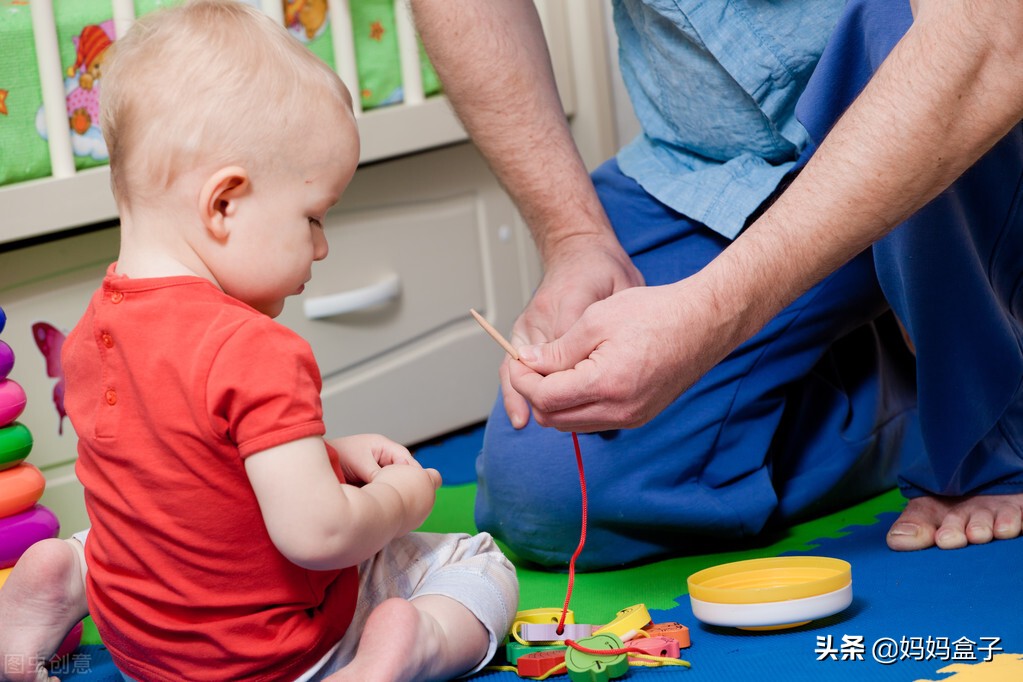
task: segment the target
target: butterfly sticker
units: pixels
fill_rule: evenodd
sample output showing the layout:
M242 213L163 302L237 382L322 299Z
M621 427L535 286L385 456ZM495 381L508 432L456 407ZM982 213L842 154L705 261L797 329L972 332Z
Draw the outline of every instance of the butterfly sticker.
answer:
M58 380L53 390L53 401L59 417L58 432L62 436L63 430L63 422L66 415L64 405L65 379L61 361L61 353L66 335L47 322L38 322L32 325L33 336L36 344L46 361L46 368L47 376Z

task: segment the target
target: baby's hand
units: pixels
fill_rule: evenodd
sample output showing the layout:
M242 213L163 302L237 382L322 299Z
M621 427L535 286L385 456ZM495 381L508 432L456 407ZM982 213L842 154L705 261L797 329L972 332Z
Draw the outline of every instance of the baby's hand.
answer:
M403 506L402 513L403 520L400 531L396 537L405 535L419 527L428 516L434 503L436 489L442 484L439 472L434 469L425 469L420 466L404 466L397 464L380 468L371 483L389 485L398 492Z
M341 466L347 483L357 485L369 482L380 470L382 466L395 465L410 465L421 468L407 448L379 434L360 434L351 436L333 439L328 441L338 453Z

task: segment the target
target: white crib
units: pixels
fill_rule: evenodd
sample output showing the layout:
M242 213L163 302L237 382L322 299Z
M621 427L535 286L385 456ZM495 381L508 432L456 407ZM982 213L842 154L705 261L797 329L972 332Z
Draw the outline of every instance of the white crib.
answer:
M0 186L0 205L5 208L0 230L0 244L114 219L117 213L108 189L109 174L105 168L76 172L64 110L64 91L52 0L31 0L32 17L47 124L52 175L46 179ZM574 116L583 152L589 162L597 163L613 151L613 122L608 104L610 96L600 3L589 0L538 0L567 113ZM419 66L419 52L414 30L404 0L395 0L405 97L403 103L365 112L357 111L362 139L361 162L368 163L427 150L467 139L443 96L424 97ZM335 52L340 65L338 71L352 92L360 92L348 0L332 0L329 6ZM112 0L114 22L120 34L135 20L132 0ZM281 0L259 0L266 13L284 19ZM585 101L586 107L576 107L576 100Z
M425 96L419 77L419 48L403 0L396 0L404 95L403 103L357 113L363 146L360 167L340 206L327 218L331 255L314 268L314 276L300 300L291 300L279 319L310 340L324 376L323 400L328 434L380 432L409 445L484 419L494 401L501 352L468 315L469 308L480 310L499 329L506 333L541 275L532 242L517 213L470 143L443 95ZM41 320L66 333L74 325L117 250L116 214L106 166L76 172L67 137L63 86L51 0L30 0L49 131L52 177L0 186L0 304L9 319L0 336L15 352L16 362L10 376L25 388L29 402L20 420L31 430L36 443L28 461L41 468L49 480L42 501L60 516L65 535L86 524L80 485L74 475L75 437L68 421L59 417L53 397L56 369L36 345L30 327ZM565 107L585 161L593 167L616 149L603 4L590 0L537 0ZM348 0L331 0L330 15L338 71L353 92L359 92ZM133 19L131 0L113 0L115 26L121 33ZM280 0L260 0L265 11L280 18Z

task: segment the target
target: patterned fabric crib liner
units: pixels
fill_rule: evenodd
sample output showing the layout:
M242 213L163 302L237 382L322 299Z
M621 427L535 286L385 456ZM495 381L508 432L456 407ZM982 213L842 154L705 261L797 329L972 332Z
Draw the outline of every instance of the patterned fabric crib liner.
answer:
M51 169L29 0L0 0L0 186L50 176ZM76 169L80 171L108 163L107 152L98 123L99 94L102 87L102 64L108 47L116 39L110 0L52 0L66 96L68 121ZM394 1L390 0L350 0L357 69L363 110L403 102L403 93ZM281 0L288 30L320 58L337 70L331 24L326 0ZM420 49L423 89L427 96L440 91L438 78ZM140 16L162 6L177 4L183 0L134 0L135 15Z

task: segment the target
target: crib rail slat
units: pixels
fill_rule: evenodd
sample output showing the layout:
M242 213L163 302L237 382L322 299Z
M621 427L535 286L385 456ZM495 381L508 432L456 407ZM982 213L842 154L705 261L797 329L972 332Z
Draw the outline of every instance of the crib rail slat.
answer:
M113 17L115 32L115 36L119 38L127 33L136 17L133 0L112 0Z
M68 122L63 77L55 19L51 0L32 0L30 5L35 44L35 49L40 79L52 175L57 178L69 177L76 174Z
M395 0L394 6L397 34L399 45L404 98L404 104L409 105L415 105L424 102L424 89L422 80L419 47L417 36L407 0Z
M260 9L272 19L279 24L284 24L285 19L284 6L282 0L260 0Z
M352 96L352 103L355 115L359 116L362 112L361 99L361 88L358 75L353 25L351 15L349 0L332 0L327 4L331 23L331 32L336 66L336 70L347 86Z

